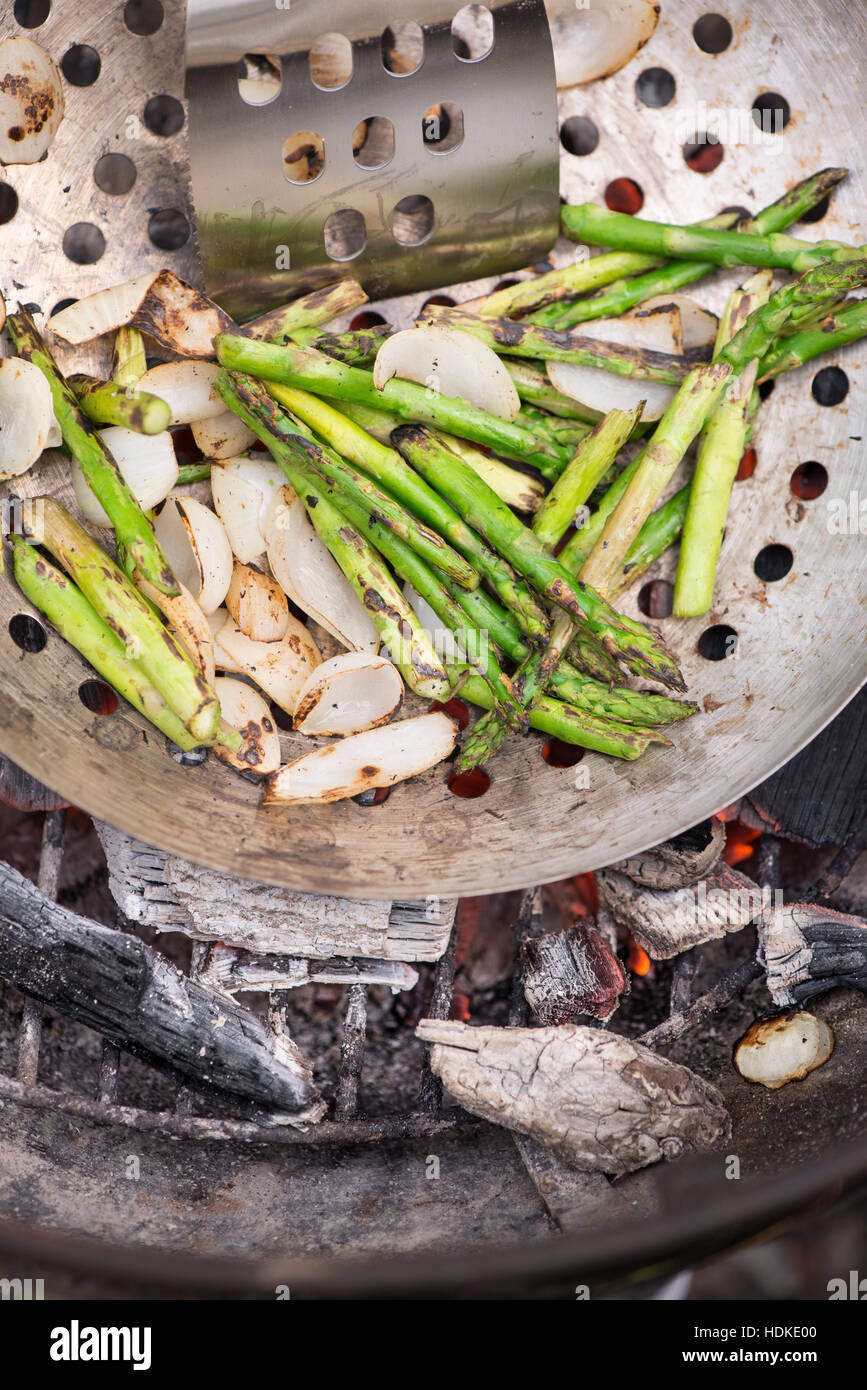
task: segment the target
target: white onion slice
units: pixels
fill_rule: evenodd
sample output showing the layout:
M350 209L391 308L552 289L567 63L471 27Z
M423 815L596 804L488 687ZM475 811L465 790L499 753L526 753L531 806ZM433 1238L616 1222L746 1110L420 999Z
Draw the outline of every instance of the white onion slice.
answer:
M86 296L48 319L47 326L66 341L76 345L126 324L136 326L165 346L187 358L214 358L213 338L220 332L231 331L234 322L202 293L181 280L171 271L163 270L138 277L131 281ZM220 411L226 409L221 401Z
M712 346L715 342L719 322L717 316L700 305L689 296L679 294L655 296L645 301L640 308L644 310L663 308L672 305L679 313L681 322L683 350ZM638 310L633 310L630 316L637 314Z
M243 674L243 668L227 653L218 640L218 633L231 619L227 609L220 606L207 616L207 620L211 637L215 669L235 674Z
M20 476L36 462L45 448L50 446L52 428L55 424L50 387L46 378L37 366L17 357L0 358L0 479Z
M159 364L146 372L136 384L136 390L152 392L164 399L171 409L170 427L218 417L225 412L225 404L212 388L219 369L216 364L191 360L185 360Z
M289 624L289 610L286 595L274 579L246 565L236 562L225 602L228 612L244 634L256 641L279 641L286 634Z
M390 786L419 774L447 758L454 749L458 727L445 713L437 712L416 717L350 736L320 748L283 767L268 779L263 800L264 806L327 802L350 798L370 789Z
M268 559L272 574L292 601L343 644L353 650L375 653L379 646L379 636L376 628L358 596L316 532L300 499L290 487L283 486L274 500L268 516L265 532Z
M241 733L245 745L238 754L218 745L213 749L222 760L242 771L264 774L272 773L280 766L281 756L279 737L268 705L259 693L245 682L224 677L214 680L214 689L220 702L222 719L232 728Z
M42 159L52 143L64 113L63 89L60 73L47 52L31 39L23 36L11 36L0 41L0 164L33 164Z
M562 88L608 76L623 67L652 36L658 20L660 7L657 0L593 0L592 4L578 6L571 0L545 0L552 35L557 86Z
M101 438L118 464L118 468L143 510L148 511L166 498L177 482L178 466L170 434L166 431L155 435L144 435L121 426L111 426L99 431ZM73 458L71 465L72 484L79 506L86 520L95 526L110 527L112 523L85 479L79 463Z
M257 435L236 415L230 411L226 412L190 423L196 445L204 456L209 459L230 459L240 454L255 441Z
M154 524L155 534L178 580L188 588L206 616L224 602L232 578L233 558L228 539L219 518L203 504L190 497L168 498Z
M397 333L384 341L378 351L373 370L374 384L380 391L394 375L429 387L447 397L459 397L480 409L509 421L514 420L520 409L520 397L508 371L492 349L462 330L436 325L420 325Z
M660 418L676 394L677 386L620 375L602 368L569 363L549 361L544 365L549 378L556 388L588 408L604 413L616 407L628 411L645 401L641 419L652 421ZM679 317L674 313L657 310L649 314L594 321L583 326L581 335L609 343L668 352L680 352L680 332Z
M404 692L403 681L396 667L386 658L359 652L346 652L323 662L309 678L299 694L294 722L300 732L316 736L353 734L385 724L400 706Z
M267 518L275 497L286 480L280 467L267 458L251 458L227 459L211 469L211 491L216 510L225 528L236 558L243 563L250 563L264 554L266 547L265 530Z
M242 673L246 675L272 700L289 714L294 715L298 696L311 672L322 663L321 653L306 628L291 615L287 632L280 642L256 642L246 636L231 618L218 632L216 642L234 661Z
M807 1012L797 1012L792 1015L761 1019L750 1027L735 1049L735 1064L741 1075L770 1089L778 1089L790 1081L801 1079L830 1058L835 1042L832 1030L824 1021Z

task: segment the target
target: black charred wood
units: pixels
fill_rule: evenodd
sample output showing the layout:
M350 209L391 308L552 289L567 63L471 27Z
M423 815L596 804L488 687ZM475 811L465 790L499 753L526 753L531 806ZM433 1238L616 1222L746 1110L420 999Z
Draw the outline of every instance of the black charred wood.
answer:
M573 1021L582 1014L601 1020L607 1020L616 1009L625 987L625 976L620 964L600 935L585 923L578 923L568 930L527 939L521 946L523 987L525 996L537 1022L544 1026L555 1026Z
M187 978L159 953L138 938L81 918L52 902L18 872L0 862L0 976L69 1017L92 1028L127 1051L157 1065L166 1064L181 1075L271 1111L292 1114L294 1118L318 1119L322 1108L308 1062L289 1039L272 1037L260 1018Z

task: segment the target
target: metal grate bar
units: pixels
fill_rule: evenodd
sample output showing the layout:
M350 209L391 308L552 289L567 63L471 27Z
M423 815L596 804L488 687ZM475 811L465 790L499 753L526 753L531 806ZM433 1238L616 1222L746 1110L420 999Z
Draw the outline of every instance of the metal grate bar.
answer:
M455 921L446 950L436 965L431 999L428 1011L428 1017L441 1020L449 1019L454 991L458 926L456 913ZM421 1073L419 1095L420 1110L432 1115L439 1113L442 1106L442 1085L431 1069L429 1053L426 1048Z
M335 1110L338 1120L349 1120L357 1114L359 1085L363 1068L366 1042L368 986L361 983L355 983L347 988L347 1002L344 1020L344 1033L340 1059L337 1097Z
M42 893L53 901L57 898L60 868L62 861L65 824L65 808L45 813L37 885ZM30 995L25 998L18 1040L17 1079L24 1084L33 1084L37 1081L39 1056L42 1035L43 1003Z

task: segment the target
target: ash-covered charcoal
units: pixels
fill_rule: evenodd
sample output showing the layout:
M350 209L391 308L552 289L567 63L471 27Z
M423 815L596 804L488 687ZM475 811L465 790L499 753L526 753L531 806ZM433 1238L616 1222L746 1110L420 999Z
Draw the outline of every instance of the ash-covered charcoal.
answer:
M310 1063L288 1037L270 1033L260 1018L188 978L144 941L74 914L52 902L18 872L0 862L0 975L70 1018L86 1025L127 1051L158 1066L169 1066L187 1077L264 1108L275 1122L292 1124L320 1120L325 1109L313 1080Z
M384 960L333 958L321 961L282 955L256 954L219 944L210 948L204 966L198 976L200 982L228 995L243 991L269 991L295 988L312 983L351 984L383 984L396 991L413 989L419 980L418 972L410 966L401 962Z
M827 1061L833 1051L835 1040L832 1030L824 1021L804 1010L793 1014L761 1019L752 1025L736 1046L734 1057L736 1068L744 1078L775 1090L795 1080L800 1080Z
M483 1027L426 1019L418 1025L417 1035L431 1044L431 1067L457 1101L473 1114L535 1138L576 1168L620 1175L682 1152L711 1148L729 1137L730 1121L720 1092L694 1073L621 1036L576 1024L535 1029Z
M570 1022L580 1015L588 1015L601 1020L607 1020L616 1009L626 984L624 973L617 959L601 936L590 925L580 922L567 930L525 940L521 947L523 990L536 1020L540 1025L553 1026Z
M658 890L669 890L697 883L708 875L720 860L725 844L725 829L721 820L713 818L644 853L608 866L608 870L624 875L639 884Z
M601 901L607 906L618 925L628 928L653 960L668 959L698 945L741 929L756 917L764 905L769 905L769 890L761 890L754 881L720 862L710 873L696 884L669 890L658 890L638 884L624 874L611 869L598 870L595 876Z
M836 986L843 986L867 992L867 923L863 919L811 903L795 903L765 908L759 919L759 958L766 969L768 989L775 1003L783 1007L799 1004Z

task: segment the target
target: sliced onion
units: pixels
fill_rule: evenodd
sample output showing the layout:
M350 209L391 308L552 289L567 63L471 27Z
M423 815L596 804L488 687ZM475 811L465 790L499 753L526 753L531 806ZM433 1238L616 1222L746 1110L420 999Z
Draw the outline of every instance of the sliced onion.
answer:
M216 744L214 750L219 758L242 771L264 774L273 773L281 764L281 755L279 737L268 705L261 695L245 682L222 677L214 680L214 688L220 702L222 718L230 727L241 733L245 745L237 754Z
M553 43L557 86L562 88L608 76L623 67L651 37L658 21L660 5L657 0L596 0L585 6L576 6L573 0L548 0L547 11Z
M136 586L145 597L155 604L168 620L171 629L209 684L213 684L216 669L214 645L209 621L189 591L179 582L180 593L171 597L159 591L136 570L135 575Z
M285 476L280 468L268 458L250 458L228 459L211 469L211 491L216 510L225 528L235 555L242 563L249 563L263 555L266 549L265 526L274 498L285 481Z
M219 518L203 504L190 497L168 498L154 524L155 534L178 580L187 587L206 616L224 602L232 578L233 558L228 539Z
M41 370L33 364L17 357L0 358L0 479L20 476L36 462L45 448L49 447L52 428L55 424L50 386Z
M242 673L246 675L271 699L289 714L294 715L298 696L312 671L321 664L321 653L306 628L291 615L287 632L280 642L256 642L246 636L231 618L218 632L216 642L234 661Z
M49 328L70 343L78 344L127 324L138 327L165 346L187 358L214 358L213 338L220 332L231 331L234 322L215 304L199 291L182 281L171 271L164 270L138 277L131 281L96 292L77 301L48 320ZM205 413L177 423L188 423L190 419L205 418ZM224 403L220 402L219 412L225 409Z
M790 1081L801 1079L829 1058L835 1042L832 1030L824 1021L807 1012L797 1012L791 1015L763 1019L752 1025L735 1048L735 1064L741 1075L770 1089L778 1089Z
M388 787L421 773L447 758L454 749L458 727L445 713L437 712L416 717L350 736L318 749L283 767L269 778L263 800L264 806L326 802L349 798L376 787Z
M132 280L87 295L48 318L46 327L69 343L77 345L130 323L137 309L156 277L156 272L150 272Z
M225 405L212 388L219 369L216 364L187 360L160 364L147 371L136 384L136 390L152 392L166 401L171 410L170 427L217 417L225 412Z
M628 411L633 409L643 400L645 404L641 419L651 421L660 418L676 394L677 386L620 375L601 368L569 363L548 361L545 365L548 376L555 388L587 407L605 414L615 407ZM625 316L615 319L599 320L586 325L587 337L614 344L672 352L680 352L679 317L676 313L657 310L648 315Z
M228 612L244 634L256 641L270 642L279 640L286 634L289 623L289 610L286 595L274 579L248 566L236 561L231 582L225 601Z
M294 722L300 732L315 736L352 734L376 727L387 722L400 706L404 692L403 682L396 667L386 658L359 652L346 652L322 663L308 679L299 695Z
M520 409L520 398L508 371L492 349L461 330L437 325L420 325L397 333L384 341L377 354L373 371L374 385L380 390L395 376L431 387L444 396L462 398L478 408L509 421L514 420Z
M227 653L218 641L218 634L227 622L232 621L226 607L219 607L206 617L210 632L214 657L215 669L236 674L243 674L243 668Z
M300 499L290 487L282 486L268 514L265 532L268 560L272 574L292 601L343 644L353 650L375 653L379 646L379 634L369 615L349 582L317 534Z
M116 461L121 473L143 510L148 511L166 498L177 482L178 465L170 434L166 431L155 435L144 435L124 427L113 426L100 430L100 436ZM72 482L78 504L86 520L96 526L109 527L112 523L85 479L79 463L73 458L71 465Z
M663 308L672 305L679 313L681 322L683 350L712 346L715 342L719 322L717 316L700 305L689 296L679 294L655 296L645 301L640 308L644 310ZM639 311L633 310L630 317L635 315Z
M191 428L196 445L205 457L211 459L230 459L240 454L256 440L256 434L230 410L223 413L193 422Z
M51 146L64 113L64 103L61 76L56 66L45 50L32 40L23 36L11 36L0 42L0 164L32 164L41 160Z

